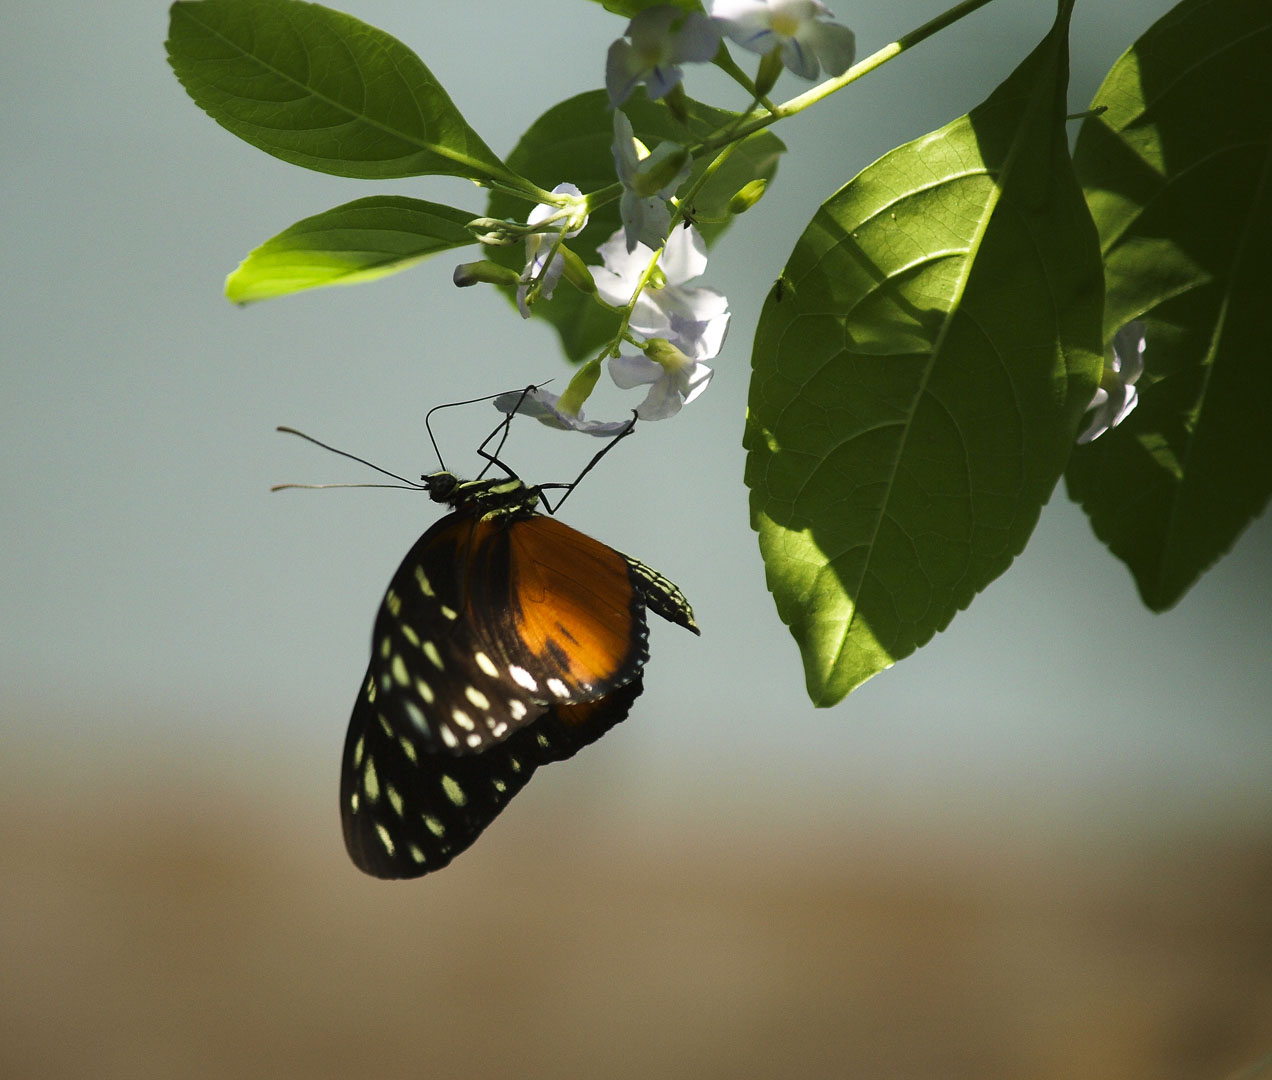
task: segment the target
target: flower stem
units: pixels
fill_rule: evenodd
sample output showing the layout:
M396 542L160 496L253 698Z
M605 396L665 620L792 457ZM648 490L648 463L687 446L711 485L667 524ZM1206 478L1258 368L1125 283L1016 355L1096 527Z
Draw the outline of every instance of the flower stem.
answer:
M853 82L948 26L987 4L993 0L963 0L947 11L875 52L852 67L842 75L828 80L750 120L729 134L729 140L741 139L772 124L780 119L794 115ZM718 136L703 142L701 149L710 149L717 145Z

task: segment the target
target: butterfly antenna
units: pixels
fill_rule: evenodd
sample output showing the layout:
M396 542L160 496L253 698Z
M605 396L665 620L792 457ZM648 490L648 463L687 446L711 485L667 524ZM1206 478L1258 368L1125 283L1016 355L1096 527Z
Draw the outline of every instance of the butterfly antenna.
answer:
M516 403L506 414L504 418L477 449L477 454L486 460L487 464L478 475L477 479L482 479L493 464L513 478L517 478L515 472L501 460L499 456L509 436L511 421L521 407L527 396L538 388L536 384L531 384L518 392L505 392L509 393L518 393ZM499 441L493 452L488 452L486 448L498 435ZM493 395L499 397L504 395Z
M435 406L428 410L425 418L426 430L440 465L445 468L443 460L436 440L431 429L431 418L433 414L444 409L468 405L496 399L511 391L501 391L496 393L459 401L445 403ZM517 403L518 409L525 395L537 387L533 385L524 390L510 392L522 394ZM482 444L483 448L500 429L506 427L510 421L507 417L491 436Z
M297 429L280 425L275 429L280 432L296 435L326 450L355 461L396 480L401 481L401 485L373 484L327 484L317 485L283 484L272 486L271 491L292 488L359 487L396 487L405 486L414 490L422 490L424 486L381 467L356 455L329 445Z

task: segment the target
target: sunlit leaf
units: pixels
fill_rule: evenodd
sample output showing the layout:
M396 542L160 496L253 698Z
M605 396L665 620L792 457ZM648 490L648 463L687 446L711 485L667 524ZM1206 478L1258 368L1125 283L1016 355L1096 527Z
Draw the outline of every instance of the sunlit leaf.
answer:
M1071 169L1064 127L1068 17L1062 16L1046 39L996 91L970 114L883 157L828 200L809 224L764 306L756 336L746 438L752 515L777 609L800 645L811 700L827 706L932 638L1021 552L1068 458L1079 420L1098 378L1101 275L1096 236Z
M409 48L384 32L343 13L300 0L180 0L172 5L167 49L170 64L192 99L227 130L276 157L317 171L358 178L379 179L438 173L483 180L506 173L501 162L472 130L427 67Z
M400 196L375 196L351 202L299 221L252 251L226 281L226 297L236 302L256 301L321 286L365 282L401 271L438 252L474 243L473 235L464 227L475 215L469 211Z

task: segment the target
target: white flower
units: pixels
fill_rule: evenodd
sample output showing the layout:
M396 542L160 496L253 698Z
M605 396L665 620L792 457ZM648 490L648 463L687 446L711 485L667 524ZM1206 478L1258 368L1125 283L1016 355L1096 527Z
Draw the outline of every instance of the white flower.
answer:
M674 229L657 261L665 284L659 285L650 280L635 303L629 325L632 330L647 338L664 338L694 360L705 360L716 356L722 347L730 319L727 297L712 288L685 287L685 283L699 276L706 267L705 245L695 229L691 227ZM606 302L618 307L626 306L654 252L641 243L629 253L621 229L598 249L605 265L592 268L598 293Z
M1088 407L1091 417L1087 427L1077 438L1078 445L1086 445L1123 421L1136 407L1138 400L1135 384L1143 371L1143 355L1146 346L1144 321L1136 320L1129 323L1116 333L1107 355L1101 384Z
M656 339L649 343L646 355L628 356L624 355L608 360L608 370L613 380L622 390L648 384L650 388L644 401L635 411L638 419L648 421L669 418L679 412L683 405L692 401L705 390L713 374L712 369L686 355L672 344Z
M517 305L524 319L530 317L528 295L532 286L537 283L536 293L549 300L564 270L564 258L555 250L561 239L574 237L586 226L588 216L575 213L562 219L549 230L531 233L526 238L527 263L521 275L516 297ZM560 212L562 208L540 203L527 216L527 224L535 225ZM581 199L583 193L572 183L561 183L553 189L553 194L568 194Z
M805 79L816 80L821 66L832 76L842 75L852 64L855 54L855 36L849 28L822 18L831 15L830 9L818 0L713 0L712 15L720 24L724 34L743 48L763 56L780 49L782 62L789 70Z
M663 97L681 81L683 72L679 65L686 62L708 62L716 55L720 40L720 31L715 22L700 12L687 13L673 6L662 5L647 8L632 19L624 33L631 41L620 39L613 42L607 55L606 86L611 105L616 108L624 102L640 82L646 82L649 98L656 100Z
M535 418L547 426L562 430L574 430L600 437L614 435L631 425L631 419L607 422L585 420L581 409L577 415L560 410L560 396L537 387L527 392L517 391L501 394L494 399L494 407L505 414L515 414Z
M670 225L670 212L666 203L689 174L692 161L685 149L671 141L663 141L651 154L635 137L630 121L621 110L615 109L613 116L614 139L612 150L617 174L623 186L620 208L628 252L633 251L638 242L646 245L651 251L664 245Z

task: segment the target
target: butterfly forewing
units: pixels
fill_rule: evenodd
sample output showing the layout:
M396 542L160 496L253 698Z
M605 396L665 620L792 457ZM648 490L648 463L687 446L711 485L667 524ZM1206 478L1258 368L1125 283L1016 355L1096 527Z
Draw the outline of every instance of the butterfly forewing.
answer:
M531 699L540 703L571 703L598 699L633 679L648 657L644 599L623 556L607 546L551 518L538 515L501 525L480 525L496 534L481 549L489 554L487 572L474 574L471 613L477 635L496 646L517 683L525 688Z
M377 616L372 647L371 675L381 700L380 710L392 727L420 740L427 749L464 755L503 740L540 713L545 705L577 703L602 697L633 679L648 656L643 596L625 559L612 549L542 514L509 520L456 513L443 518L422 536L396 572Z
M524 786L538 766L568 758L625 718L642 688L639 676L606 698L580 704L545 707L527 727L481 753L461 756L426 751L417 740L395 730L380 710L374 676L371 672L355 705L345 745L341 780L341 814L346 847L353 861L363 871L382 878L414 878L441 868L468 847Z

